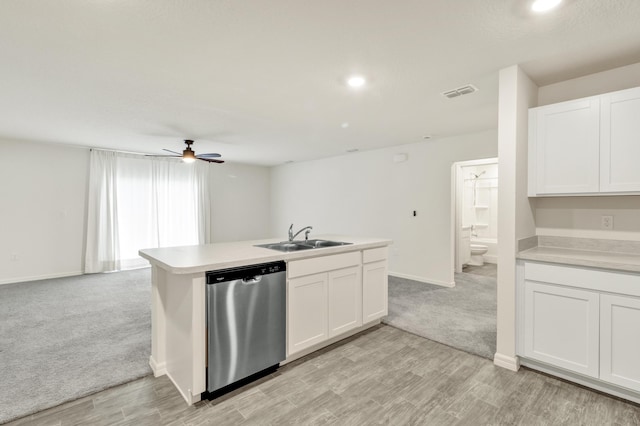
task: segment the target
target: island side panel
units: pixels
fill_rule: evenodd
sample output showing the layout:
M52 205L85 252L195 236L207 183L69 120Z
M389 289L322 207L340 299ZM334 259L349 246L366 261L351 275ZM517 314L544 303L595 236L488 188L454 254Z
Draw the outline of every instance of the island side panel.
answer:
M166 271L154 265L152 267L152 316L151 321L152 331L151 354L149 362L155 377L158 377L166 374L166 316L165 312L166 290Z
M200 400L200 394L206 391L206 366L207 362L206 357L207 353L206 302L206 281L204 273L193 278L192 283L192 343L193 359L192 372L193 382L192 395L197 398L194 402Z
M205 279L204 274L186 275L177 275L168 273L166 277L166 296L165 303L166 325L166 368L167 374L189 405L200 400L200 394L206 390L205 342Z

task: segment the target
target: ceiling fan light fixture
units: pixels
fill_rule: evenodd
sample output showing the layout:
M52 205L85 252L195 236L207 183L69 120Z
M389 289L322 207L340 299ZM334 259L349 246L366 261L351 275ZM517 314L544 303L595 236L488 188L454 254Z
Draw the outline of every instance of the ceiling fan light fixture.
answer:
M183 155L182 158L183 162L187 163L191 163L195 162L196 158L194 153L189 146L188 148L183 151Z

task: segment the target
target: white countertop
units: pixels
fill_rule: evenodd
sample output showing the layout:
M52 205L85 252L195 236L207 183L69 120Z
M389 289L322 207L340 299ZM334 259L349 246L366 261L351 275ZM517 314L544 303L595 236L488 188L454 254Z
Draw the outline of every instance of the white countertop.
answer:
M517 258L520 259L590 267L632 272L640 272L640 254L609 252L552 247L538 246L518 253Z
M143 249L139 251L140 256L148 260L153 264L173 274L189 274L240 266L283 260L287 261L292 260L316 257L390 245L392 241L388 239L378 238L367 238L338 235L320 235L312 238L319 239L353 243L342 246L319 248L292 252L282 252L268 248L255 247L256 244L264 244L282 242L282 238L275 238L260 240L210 244L202 245L160 248Z

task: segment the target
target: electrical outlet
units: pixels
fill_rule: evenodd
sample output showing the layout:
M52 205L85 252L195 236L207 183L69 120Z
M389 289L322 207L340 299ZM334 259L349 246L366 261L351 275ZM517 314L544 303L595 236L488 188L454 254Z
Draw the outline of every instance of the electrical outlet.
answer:
M601 228L609 230L613 229L614 225L613 216L602 216L601 219Z

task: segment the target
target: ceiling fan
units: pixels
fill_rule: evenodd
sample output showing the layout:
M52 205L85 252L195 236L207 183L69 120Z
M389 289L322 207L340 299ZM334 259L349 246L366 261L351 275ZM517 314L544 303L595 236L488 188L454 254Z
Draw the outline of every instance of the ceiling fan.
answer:
M195 142L192 140L188 140L183 140L187 146L182 153L177 152L166 149L162 149L176 155L164 155L161 157L172 157L181 158L186 163L192 163L197 159L209 162L218 163L224 163L224 161L217 159L222 156L217 153L212 153L198 154L197 156L190 146Z

